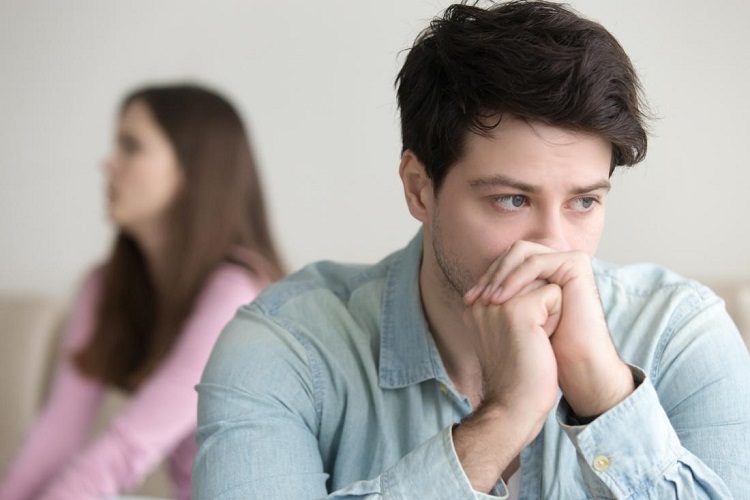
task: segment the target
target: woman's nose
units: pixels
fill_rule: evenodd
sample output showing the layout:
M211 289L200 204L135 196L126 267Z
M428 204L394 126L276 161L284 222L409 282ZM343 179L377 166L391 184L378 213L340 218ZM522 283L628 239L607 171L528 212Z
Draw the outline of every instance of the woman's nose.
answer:
M103 173L110 176L114 173L115 165L115 161L114 154L108 154L103 160L101 166Z

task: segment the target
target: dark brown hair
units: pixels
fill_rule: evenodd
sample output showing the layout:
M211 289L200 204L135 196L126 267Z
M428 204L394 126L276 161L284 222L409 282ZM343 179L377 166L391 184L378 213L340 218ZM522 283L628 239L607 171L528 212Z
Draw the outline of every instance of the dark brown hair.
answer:
M423 164L437 192L450 168L462 156L467 133L488 134L499 122L487 119L508 113L525 120L540 122L557 127L594 133L610 141L613 149L610 174L616 165L634 165L645 157L647 146L644 106L640 84L630 60L616 39L601 24L582 18L564 5L540 1L513 1L484 8L462 4L452 5L417 37L396 80L401 117L403 150L411 149Z
M259 177L245 128L240 117L228 101L214 92L195 85L172 85L140 88L123 99L121 114L132 102L143 102L174 148L178 162L184 173L185 187L171 209L171 234L167 235L167 266L164 282L171 284L167 290L157 290L142 251L134 238L122 230L117 236L112 253L103 268L103 286L93 338L75 357L76 366L83 373L131 392L153 372L172 347L193 304L211 272L223 261L229 260L246 267L256 280L271 282L283 276L283 267L269 228Z

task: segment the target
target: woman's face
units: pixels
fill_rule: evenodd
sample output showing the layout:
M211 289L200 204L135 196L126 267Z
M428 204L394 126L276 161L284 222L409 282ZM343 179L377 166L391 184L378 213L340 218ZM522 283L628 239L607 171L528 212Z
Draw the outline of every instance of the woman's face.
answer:
M177 197L184 182L183 173L178 163L174 148L153 117L150 109L146 103L136 99L126 107L119 120L114 151L106 162L108 213L112 222L124 230L137 234L141 232L160 228L169 209Z

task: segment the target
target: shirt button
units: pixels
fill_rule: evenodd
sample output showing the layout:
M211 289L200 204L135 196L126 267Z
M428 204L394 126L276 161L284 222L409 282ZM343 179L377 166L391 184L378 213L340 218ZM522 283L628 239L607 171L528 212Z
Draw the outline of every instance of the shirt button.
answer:
M597 471L602 472L606 471L609 467L610 463L610 458L604 455L597 455L593 461L593 468Z
M444 394L447 395L448 393L448 388L442 383L440 383L439 386L440 391Z

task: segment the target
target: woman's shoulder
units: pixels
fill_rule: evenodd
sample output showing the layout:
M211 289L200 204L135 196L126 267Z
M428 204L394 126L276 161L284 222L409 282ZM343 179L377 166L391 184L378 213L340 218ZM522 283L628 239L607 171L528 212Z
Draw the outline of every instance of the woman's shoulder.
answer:
M210 301L216 298L243 303L249 302L257 296L268 284L267 280L257 276L242 265L231 262L222 262L209 274L203 287L201 294L201 299Z
M221 263L209 274L201 291L184 326L180 351L209 352L219 334L223 328L232 318L239 308L253 301L265 285L265 282L259 280L245 268L241 265L229 263Z

